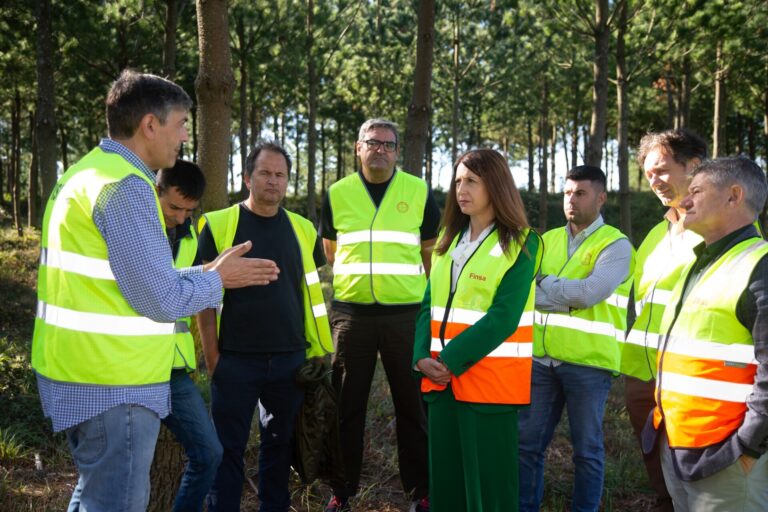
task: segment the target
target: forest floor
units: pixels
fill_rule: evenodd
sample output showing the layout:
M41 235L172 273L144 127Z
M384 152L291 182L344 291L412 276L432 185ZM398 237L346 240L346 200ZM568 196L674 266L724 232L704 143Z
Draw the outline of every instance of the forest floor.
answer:
M65 510L77 477L63 434L52 434L49 422L42 416L33 375L29 366L29 353L35 306L35 289L39 236L35 231L25 230L21 238L0 213L0 509L11 512ZM397 468L394 411L383 370L378 366L369 402L364 463L361 490L353 504L356 511L396 512L408 510L408 504L400 485ZM653 496L648 486L641 457L634 439L623 403L623 379L616 379L609 397L604 423L607 460L602 511L642 512L652 510ZM568 438L567 420L564 415L547 455L545 479L546 485L544 511L569 511L569 500L573 479L572 452ZM295 474L292 483L292 511L317 512L322 510L331 492L324 484L302 485ZM245 487L242 511L257 511L258 503L254 487L257 481L258 438L256 434L246 454L246 464L249 480Z

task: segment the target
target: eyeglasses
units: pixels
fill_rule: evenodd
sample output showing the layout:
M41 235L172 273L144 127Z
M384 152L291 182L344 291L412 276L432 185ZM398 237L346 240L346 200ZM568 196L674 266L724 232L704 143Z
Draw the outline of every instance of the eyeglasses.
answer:
M366 139L368 140L359 141L366 145L367 149L374 151L378 150L382 145L386 152L391 152L395 151L397 147L397 143L393 141L382 141L375 139Z

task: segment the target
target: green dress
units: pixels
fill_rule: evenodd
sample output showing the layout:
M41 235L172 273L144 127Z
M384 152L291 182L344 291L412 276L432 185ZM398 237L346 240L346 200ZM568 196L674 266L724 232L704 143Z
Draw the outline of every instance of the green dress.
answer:
M445 391L427 393L423 395L428 407L430 498L432 512L510 512L518 510L518 446L517 405L476 404L456 401L449 385ZM518 318L525 305L535 272L535 258L540 244L538 236L529 236L526 242L527 254L523 251L501 280L490 308L481 321L464 331L461 344L448 344L441 354L441 359L453 375L459 376L469 368L463 365L468 360L478 361L497 347L509 335L510 327L505 319L511 317ZM430 356L431 292L429 282L417 320L413 363Z

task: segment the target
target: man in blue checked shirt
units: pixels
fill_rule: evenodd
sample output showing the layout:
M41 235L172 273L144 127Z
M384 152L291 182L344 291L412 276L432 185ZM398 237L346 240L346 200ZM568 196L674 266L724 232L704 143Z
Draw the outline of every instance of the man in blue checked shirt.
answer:
M161 419L170 413L169 383L177 331L184 327L177 320L218 304L222 289L265 284L276 280L279 270L273 261L243 258L251 243L238 245L204 266L175 270L156 191L154 170L173 166L183 143L187 140L186 119L192 101L178 85L156 76L125 69L111 87L106 102L108 137L66 172L55 186L46 208L41 239L41 258L38 279L38 304L32 350L32 366L36 372L43 410L52 421L54 431L64 431L80 475L70 503L69 511L145 511L149 497L149 471Z

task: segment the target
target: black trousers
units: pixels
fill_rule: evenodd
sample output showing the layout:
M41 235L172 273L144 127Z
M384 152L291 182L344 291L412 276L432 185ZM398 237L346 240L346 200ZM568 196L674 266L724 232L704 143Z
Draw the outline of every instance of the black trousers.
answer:
M374 316L351 315L337 312L333 315L332 327L336 350L333 368L333 379L336 389L340 390L340 434L347 482L333 486L334 495L347 498L357 493L362 465L366 408L377 359L380 355L389 385L395 409L399 467L402 484L405 491L413 499L419 499L428 495L428 453L426 419L418 382L412 371L413 345L416 313L402 313Z

